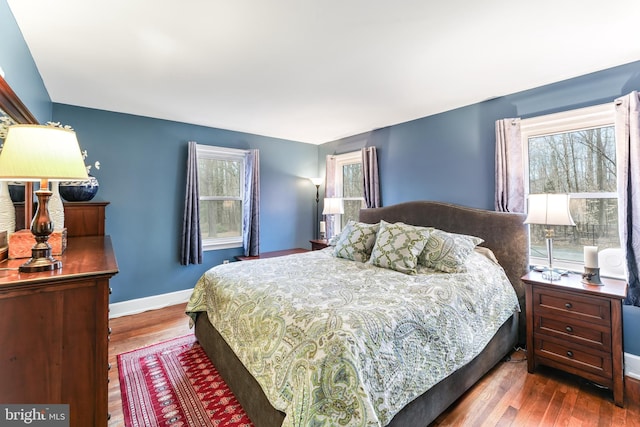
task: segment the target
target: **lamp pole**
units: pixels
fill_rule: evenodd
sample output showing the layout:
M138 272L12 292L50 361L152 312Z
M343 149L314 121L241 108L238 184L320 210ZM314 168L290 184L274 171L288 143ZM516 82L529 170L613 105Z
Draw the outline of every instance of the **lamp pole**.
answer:
M319 216L319 211L318 213L319 207L319 188L320 184L316 184L316 203L315 222L314 229L315 235L314 239L318 239Z

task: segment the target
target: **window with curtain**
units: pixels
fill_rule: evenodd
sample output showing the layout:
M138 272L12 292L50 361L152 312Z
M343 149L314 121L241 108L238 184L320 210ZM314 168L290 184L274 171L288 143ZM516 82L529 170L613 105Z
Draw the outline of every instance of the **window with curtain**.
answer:
M618 227L618 209L616 175L616 150L614 124L614 109L612 104L607 104L522 120L521 125L525 172L524 176L525 194L546 193L569 193L571 200L570 210L576 226L554 226L554 257L557 265L575 269L583 264L584 257L583 247L587 245L598 246L599 250L620 246ZM532 263L545 263L546 251L544 225L530 225L530 258Z
M356 151L335 156L336 163L335 172L335 186L336 192L335 197L339 197L343 198L344 214L339 216L339 223L342 229L346 225L349 220L358 220L360 209L365 207L363 183L362 158L361 151Z
M245 207L244 195L245 183L246 151L197 144L200 223L203 250L208 250L239 247L243 247L243 211Z

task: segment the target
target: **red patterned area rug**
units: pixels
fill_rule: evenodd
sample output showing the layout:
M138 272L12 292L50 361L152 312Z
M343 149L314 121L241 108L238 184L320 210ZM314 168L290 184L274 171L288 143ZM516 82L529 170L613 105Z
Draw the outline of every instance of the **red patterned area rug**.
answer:
M193 335L182 337L118 355L117 356L125 426L130 427L139 427L168 426L175 427L198 426L219 426L252 427L252 423Z

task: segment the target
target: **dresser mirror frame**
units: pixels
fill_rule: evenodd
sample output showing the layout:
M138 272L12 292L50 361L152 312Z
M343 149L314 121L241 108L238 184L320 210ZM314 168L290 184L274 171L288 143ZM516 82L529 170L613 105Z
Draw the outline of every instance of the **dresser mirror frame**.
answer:
M0 114L10 117L16 124L38 124L37 120L21 100L2 76L0 76ZM31 223L33 208L33 184L30 182L25 182L25 194L24 218L25 229Z

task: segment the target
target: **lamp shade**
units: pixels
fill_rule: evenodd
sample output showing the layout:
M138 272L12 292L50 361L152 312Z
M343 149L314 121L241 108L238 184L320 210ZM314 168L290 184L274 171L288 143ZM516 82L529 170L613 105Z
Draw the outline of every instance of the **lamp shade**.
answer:
M37 125L16 125L9 127L0 156L0 180L41 181L42 179L71 181L76 180L87 180L88 176L75 131L51 126Z
M318 186L322 184L323 180L323 178L317 177L313 177L308 179L314 184L312 185Z
M557 225L575 225L569 210L569 194L530 194L528 197L528 214L525 223L530 224Z
M342 214L344 213L343 200L342 198L324 198L324 208L322 213L323 215Z

